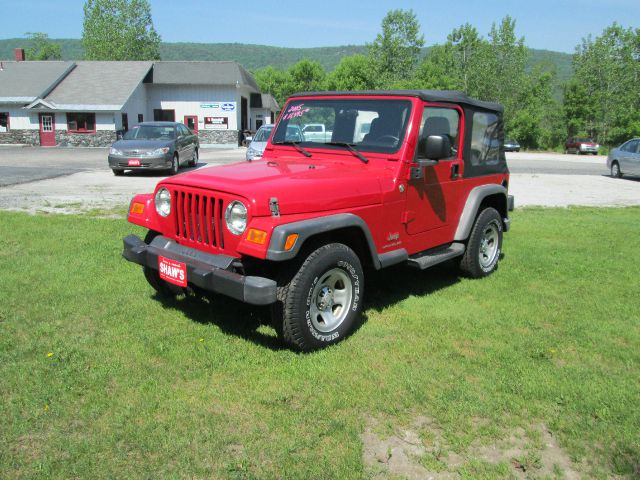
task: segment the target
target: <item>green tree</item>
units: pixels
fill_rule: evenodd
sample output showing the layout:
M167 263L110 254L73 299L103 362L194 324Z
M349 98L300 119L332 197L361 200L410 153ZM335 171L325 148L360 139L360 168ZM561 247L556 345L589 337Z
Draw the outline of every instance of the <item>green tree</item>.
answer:
M253 76L261 91L261 92L270 94L277 100L279 105L282 106L288 94L287 86L290 82L287 72L277 69L270 65L255 72Z
M324 83L326 74L320 62L303 59L291 66L288 70L287 95L297 92L303 92L320 91L325 89Z
M377 76L377 88L387 88L395 82L407 80L411 77L419 60L421 49L424 45L424 37L419 34L420 26L415 14L412 10L397 9L388 12L382 22L382 32L378 34L374 42L368 45L369 56L375 68L375 72Z
M60 44L55 43L51 41L46 33L40 32L29 32L25 34L30 41L30 45L26 51L26 58L29 60L60 60L62 57L62 52Z
M340 62L333 71L328 76L326 82L326 86L328 90L352 91L353 90L369 90L375 88L375 82L372 70L372 66L370 58L364 55L355 54L351 56L343 57Z
M467 23L454 30L447 36L446 50L450 57L455 77L455 82L458 88L466 92L477 89L477 77L480 73L481 66L478 61L479 59L478 51L482 48L484 44L476 28Z
M85 50L86 59L91 60L160 60L160 37L153 27L150 5L147 0L87 0L84 6L84 18L82 39Z
M588 36L576 49L573 60L574 78L565 87L565 108L570 132L586 132L600 143L612 145L617 144L630 137L640 134L640 91L638 87L640 80L640 29L626 29L615 23L603 30L602 35L594 40Z

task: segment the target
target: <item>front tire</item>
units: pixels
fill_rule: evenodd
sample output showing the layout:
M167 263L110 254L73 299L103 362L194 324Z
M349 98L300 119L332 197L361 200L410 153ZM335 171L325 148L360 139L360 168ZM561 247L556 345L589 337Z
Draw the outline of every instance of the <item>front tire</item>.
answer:
M497 269L499 259L502 245L503 229L503 224L502 219L498 211L493 208L485 208L478 216L470 235L465 252L460 263L460 268L465 275L471 278L481 278L487 276Z
M336 343L348 335L361 312L364 289L364 276L360 260L351 248L343 244L331 243L320 247L312 252L298 269L281 279L278 288L278 301L272 308L273 322L279 334L287 344L301 351L310 351L325 347Z
M173 157L171 166L169 172L170 175L174 175L178 173L179 169L179 160L177 152Z
M143 271L145 278L149 284L160 296L168 298L174 297L184 292L184 289L176 285L173 285L161 279L157 270L147 266L143 266ZM153 230L149 230L144 240L147 245L151 243L152 241L159 233Z
M611 177L616 178L621 178L623 174L622 173L620 169L619 165L617 161L614 161L611 166Z
M198 161L198 150L196 149L194 149L193 155L191 160L189 161L188 166L190 167L194 167L197 165Z

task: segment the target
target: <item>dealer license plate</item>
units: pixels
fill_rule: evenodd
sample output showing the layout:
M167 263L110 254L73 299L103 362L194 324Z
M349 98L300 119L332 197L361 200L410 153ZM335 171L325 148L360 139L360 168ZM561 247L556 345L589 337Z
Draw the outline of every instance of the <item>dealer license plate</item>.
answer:
M140 166L141 164L140 159L128 159L128 166Z
M162 256L158 256L158 269L160 278L170 283L183 287L187 287L187 268L185 263L180 262L166 258Z

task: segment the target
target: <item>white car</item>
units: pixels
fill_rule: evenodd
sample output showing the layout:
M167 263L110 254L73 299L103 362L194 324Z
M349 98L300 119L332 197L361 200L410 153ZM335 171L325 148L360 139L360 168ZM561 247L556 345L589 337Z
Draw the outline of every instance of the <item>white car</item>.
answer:
M249 161L256 160L261 158L265 149L270 136L273 130L274 126L273 124L267 124L260 127L254 136L246 152L246 160Z
M619 178L625 175L636 175L640 176L640 138L634 138L624 143L620 146L611 150L607 158L607 166L610 170L612 177Z

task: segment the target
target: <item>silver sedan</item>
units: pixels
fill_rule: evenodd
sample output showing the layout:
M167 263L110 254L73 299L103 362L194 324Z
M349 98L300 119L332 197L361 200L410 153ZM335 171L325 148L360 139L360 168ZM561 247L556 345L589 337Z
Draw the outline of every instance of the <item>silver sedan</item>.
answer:
M619 178L625 175L640 175L640 138L634 138L611 150L607 158L607 166L610 170L612 177Z

